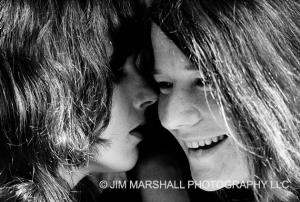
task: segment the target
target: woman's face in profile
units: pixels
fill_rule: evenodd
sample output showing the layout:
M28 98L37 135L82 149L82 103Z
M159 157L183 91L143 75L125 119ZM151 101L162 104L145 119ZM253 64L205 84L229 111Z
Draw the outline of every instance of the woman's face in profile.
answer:
M248 172L246 159L238 149L232 138L230 136L223 117L220 108L212 94L213 89L208 81L204 82L203 77L200 73L190 62L187 58L177 47L161 30L157 25L153 24L151 34L155 60L155 69L154 78L160 87L159 106L159 117L162 125L170 131L178 141L183 149L188 159L193 179L199 182L202 189L213 191L228 185L236 184L248 178Z
M107 128L102 132L98 134L101 139L107 140L107 143L101 144L96 146L96 153L90 163L90 172L117 172L126 171L132 168L137 161L138 155L137 145L142 139L142 135L138 129L139 126L143 125L145 121L144 114L145 109L157 100L157 96L144 80L137 70L136 63L137 55L131 55L126 60L122 68L124 73L122 79L114 86L112 102L111 117Z

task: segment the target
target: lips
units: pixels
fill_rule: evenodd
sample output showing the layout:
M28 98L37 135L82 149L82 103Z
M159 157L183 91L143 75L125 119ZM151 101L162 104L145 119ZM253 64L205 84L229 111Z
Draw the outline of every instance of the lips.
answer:
M212 137L200 140L190 141L186 141L184 142L186 147L189 149L193 150L197 150L201 149L202 150L206 150L212 148L216 146L225 140L228 136L225 134L222 135L213 137Z
M143 139L143 136L145 128L144 124L140 124L142 125L139 125L135 128L129 132L129 134L138 138L139 139Z

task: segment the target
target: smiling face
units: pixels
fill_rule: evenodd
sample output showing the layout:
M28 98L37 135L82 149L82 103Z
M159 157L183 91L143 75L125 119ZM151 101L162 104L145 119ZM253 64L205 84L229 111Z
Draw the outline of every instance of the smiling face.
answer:
M137 58L133 55L127 58L122 68L124 73L123 76L115 87L113 93L111 115L110 121L107 128L99 135L100 138L109 141L106 143L97 145L95 154L90 162L89 167L90 172L117 172L126 171L132 168L136 163L138 155L137 144L141 141L142 137L140 133L136 128L144 124L144 113L145 109L157 100L157 96L151 88L146 83L140 74L139 75L135 62Z
M154 77L160 88L159 105L159 117L163 126L171 132L179 142L185 153L188 159L193 179L197 181L211 181L208 187L206 183L200 188L211 191L224 187L219 183L234 184L248 178L248 172L246 159L237 147L233 140L230 136L219 106L213 95L213 89L209 80L205 81L200 73L177 47L161 30L157 25L153 24L151 34L155 60L155 68ZM217 180L217 183L212 182Z

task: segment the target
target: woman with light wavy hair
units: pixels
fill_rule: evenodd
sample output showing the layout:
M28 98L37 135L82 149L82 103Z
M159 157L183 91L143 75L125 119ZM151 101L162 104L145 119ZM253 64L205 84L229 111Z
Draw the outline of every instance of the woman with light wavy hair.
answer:
M172 133L180 144L188 159L192 176L199 187L205 190L212 191L227 187L247 186L253 191L256 201L265 202L278 202L299 201L300 169L300 35L300 2L296 0L177 0L161 1L153 1L152 8L152 41L155 59L155 64L153 75L160 89L159 104L159 115L162 125Z

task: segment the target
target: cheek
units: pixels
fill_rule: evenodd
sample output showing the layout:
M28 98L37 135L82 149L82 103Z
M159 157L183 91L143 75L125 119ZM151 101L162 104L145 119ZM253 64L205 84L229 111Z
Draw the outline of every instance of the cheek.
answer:
M229 183L230 185L237 184L249 178L248 165L246 157L244 153L240 151L234 141L230 140L227 145L220 154L215 156L210 162L199 164L191 164L191 173L194 180L199 181L203 181L201 182L207 181L211 182L212 187L201 187L207 191L214 191L222 188L221 184L225 183Z
M224 117L222 111L222 107L218 103L217 99L212 96L211 93L212 92L199 92L198 91L197 96L194 100L195 100L195 105L197 105L202 112L208 116L206 117L212 117L208 119L212 121L212 123L213 123L220 127L225 129L226 126Z
M158 115L161 123L163 127L167 128L166 129L170 128L168 126L168 122L169 124L170 120L173 120L173 117L172 117L174 113L174 106L176 106L180 106L176 103L174 104L174 102L170 103L170 97L167 95L160 95L158 102Z
M129 144L127 140L121 137L117 137L118 139L113 138L111 142L106 145L97 145L97 146L94 151L94 156L92 160L90 162L90 168L91 172L121 172L130 170L135 164L137 160L138 156L138 151L136 147L131 144Z
M212 95L210 91L205 91L198 89L199 90L194 90L193 92L189 94L191 96L191 100L193 100L194 105L196 105L206 112L210 112L215 113L217 110L218 112L220 108L218 105L216 100Z
M160 94L158 101L158 110L159 120L160 118L161 122L164 117L163 115L165 114L166 110L166 99L161 95Z

